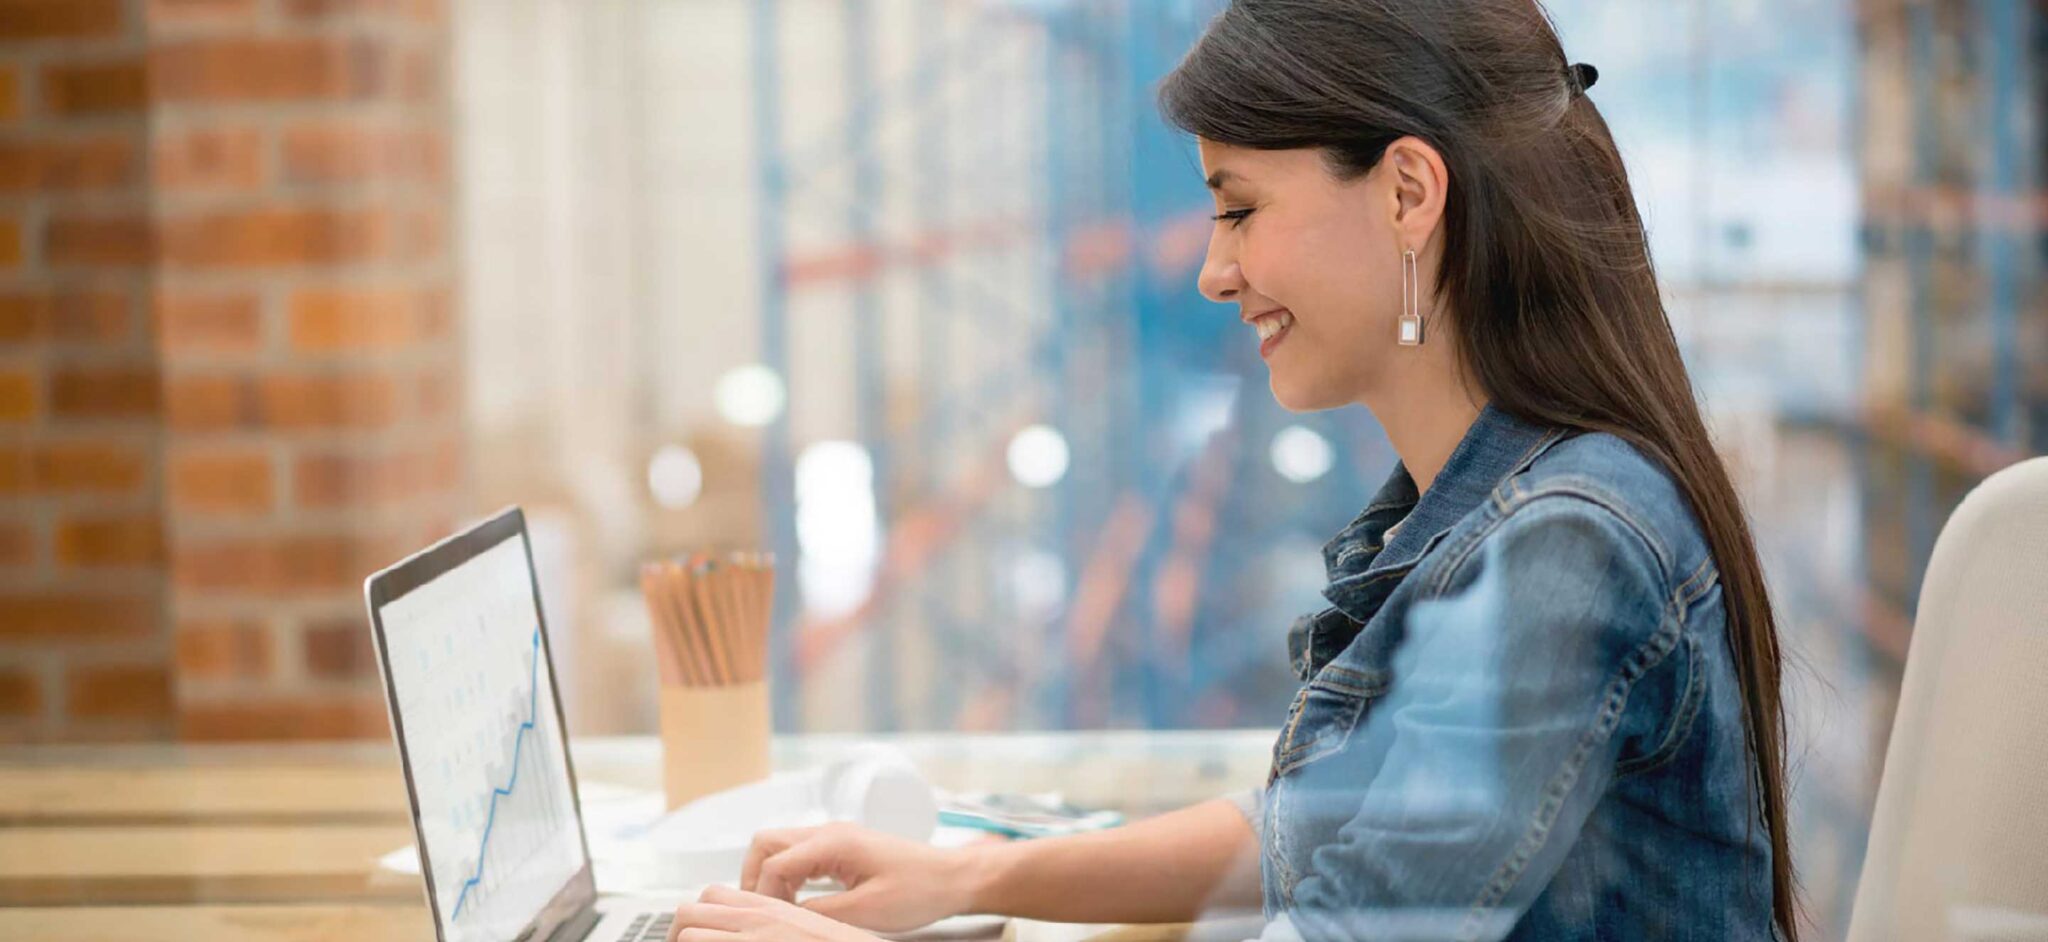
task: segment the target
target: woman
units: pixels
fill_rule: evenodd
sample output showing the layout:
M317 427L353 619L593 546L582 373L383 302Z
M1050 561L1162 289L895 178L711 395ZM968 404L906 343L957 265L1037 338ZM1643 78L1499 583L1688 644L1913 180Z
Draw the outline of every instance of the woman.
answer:
M1330 608L1297 621L1288 642L1301 687L1282 726L1266 788L1096 834L944 851L843 826L759 835L738 890L714 890L677 914L681 938L858 939L966 911L1085 922L1180 921L1211 907L1262 903L1272 938L1763 939L1798 935L1787 831L1778 647L1772 610L1742 507L1707 435L1665 314L1624 166L1586 89L1598 73L1566 61L1552 26L1532 0L1239 0L1218 18L1160 91L1165 116L1195 136L1218 211L1199 288L1257 330L1277 401L1296 412L1364 404L1386 430L1402 461L1362 514L1324 547ZM787 902L805 879L827 875L851 889L796 906Z

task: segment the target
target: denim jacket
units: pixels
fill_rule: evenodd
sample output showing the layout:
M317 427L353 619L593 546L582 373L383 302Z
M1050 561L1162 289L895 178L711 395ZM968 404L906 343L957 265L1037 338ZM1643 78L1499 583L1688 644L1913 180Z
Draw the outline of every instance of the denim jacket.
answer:
M1267 937L1315 939L1771 939L1770 845L1750 790L1740 690L1724 635L1725 619L1717 571L1681 490L1658 466L1616 436L1536 427L1488 405L1425 494L1399 466L1363 513L1324 547L1330 608L1297 620L1289 631L1290 664L1303 685L1288 708L1259 808Z

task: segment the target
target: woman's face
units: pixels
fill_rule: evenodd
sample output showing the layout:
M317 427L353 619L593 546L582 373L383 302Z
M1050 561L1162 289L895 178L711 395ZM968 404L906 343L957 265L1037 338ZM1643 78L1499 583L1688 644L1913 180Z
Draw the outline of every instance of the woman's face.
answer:
M1362 400L1384 374L1394 351L1401 296L1401 251L1391 213L1398 203L1384 166L1345 183L1330 174L1319 151L1310 149L1272 151L1247 149L1200 139L1200 158L1221 218L1214 225L1198 285L1209 300L1236 304L1247 326L1245 342L1259 344L1275 399L1287 410L1301 412L1334 408ZM1284 329L1262 342L1259 322Z

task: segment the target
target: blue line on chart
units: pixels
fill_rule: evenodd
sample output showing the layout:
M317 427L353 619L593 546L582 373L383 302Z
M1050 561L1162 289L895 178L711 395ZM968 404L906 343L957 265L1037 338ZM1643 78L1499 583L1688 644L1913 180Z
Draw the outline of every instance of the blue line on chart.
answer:
M532 678L530 682L529 716L515 734L515 746L512 758L512 774L504 788L494 788L477 858L475 873L464 882L458 895L458 900L450 918L457 918L461 913L468 891L479 883L482 874L499 796L509 797L518 777L518 761L525 733L534 729L534 721L537 710L537 674L540 635L537 629L533 636Z

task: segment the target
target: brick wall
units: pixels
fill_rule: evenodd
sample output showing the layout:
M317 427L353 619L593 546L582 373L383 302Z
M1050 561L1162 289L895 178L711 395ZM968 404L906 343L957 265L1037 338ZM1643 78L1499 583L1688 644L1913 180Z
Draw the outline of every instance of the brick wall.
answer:
M148 315L153 288L147 241L149 125L141 78L147 40L138 7L120 0L0 1L0 727L8 738L129 738L167 735L174 729L162 491L160 366Z
M447 10L435 0L0 0L0 304L0 586L0 725L18 739L173 733L197 739L383 735L386 723L360 604L363 575L457 524L464 470L451 228Z

